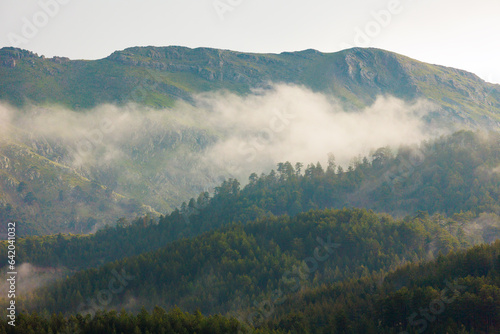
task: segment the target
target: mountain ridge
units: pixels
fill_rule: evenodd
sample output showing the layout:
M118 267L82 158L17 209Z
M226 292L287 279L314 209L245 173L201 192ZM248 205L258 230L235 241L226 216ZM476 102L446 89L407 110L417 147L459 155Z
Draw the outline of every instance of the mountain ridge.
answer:
M334 97L349 109L357 109L373 103L378 95L390 95L408 100L424 97L439 105L444 112L468 125L498 127L500 123L500 85L488 83L471 72L444 66L428 64L396 53L374 48L354 48L332 53L324 53L311 49L293 52L271 53L248 53L210 48L190 48L179 46L155 47L129 47L97 60L72 60L62 57L45 58L29 51L13 48L0 48L0 98L15 105L58 103L74 109L87 109L103 103L123 104L133 102L159 108L172 107L178 99L192 102L193 94L217 90L226 90L246 95L256 88L264 88L274 83L283 83L301 85Z
M426 99L433 107L422 117L432 127L449 130L467 128L500 130L500 86L487 83L473 73L438 65L427 64L398 54L378 49L355 48L333 53L323 53L313 49L275 54L248 53L208 48L190 48L178 46L165 47L134 47L119 51L99 60L72 60L62 57L45 58L29 51L13 48L0 48L0 108L11 109L14 116L29 119L41 113L51 114L60 109L67 111L69 122L80 114L97 114L95 123L86 124L82 136L70 136L71 140L56 136L48 141L26 133L15 141L19 152L26 146L37 155L26 161L21 175L28 174L31 165L36 165L39 156L78 170L78 174L89 180L85 187L76 189L72 200L86 206L94 183L94 190L111 193L115 190L127 199L120 210L133 215L144 204L153 208L140 209L141 213L152 211L166 212L172 210L186 199L205 189L217 186L219 177L232 177L230 169L208 175L209 169L198 158L232 134L211 124L199 124L195 113L203 96L210 95L218 104L221 91L242 99L268 93L281 84L299 87L339 104L342 110L353 113L374 105L380 96L395 97L410 104ZM7 203L24 211L25 201L36 204L32 197L52 203L64 212L58 193L72 194L76 184L61 182L48 188L18 175L0 165L0 209L0 213L10 211ZM128 107L136 108L140 125L130 122L122 135L126 140L115 142L116 134L94 131L104 114L94 112L102 106L117 108L111 117L126 113ZM80 166L73 161L75 150L78 158L89 146L94 159L106 157L105 152L123 154L111 163ZM158 117L141 122L142 109L157 111L165 120L160 125ZM14 156L12 152L0 146L0 158ZM250 112L257 117L265 111L257 104ZM15 190L22 183L33 186L25 193ZM86 211L100 212L94 201ZM93 230L93 221L82 230L79 225L78 232ZM299 108L307 110L311 105L309 100ZM39 169L52 176L50 167ZM213 103L214 110L230 101L225 99L220 106ZM191 118L188 122L178 121L186 115ZM66 225L63 218L58 221L59 228ZM110 221L115 221L122 216L113 216ZM19 136L22 126L14 130ZM286 110L291 107L285 103L282 107Z

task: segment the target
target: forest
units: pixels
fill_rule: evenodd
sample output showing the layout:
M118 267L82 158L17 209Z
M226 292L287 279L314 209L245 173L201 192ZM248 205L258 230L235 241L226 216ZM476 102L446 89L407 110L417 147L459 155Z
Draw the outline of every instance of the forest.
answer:
M264 328L283 330L290 333L422 333L426 331L433 333L497 333L500 327L500 240L491 245L480 245L466 251L453 252L445 256L443 254L431 262L409 263L389 273L382 280L380 275L373 275L360 279L353 279L314 289L307 288L282 305L277 307L276 316L262 321Z
M427 330L433 333L497 333L500 327L500 240L490 245L478 245L468 250L452 251L446 255L440 254L435 260L407 263L389 272L381 270L365 276L313 287L306 284L285 295L274 295L239 314L214 315L206 317L198 310L186 314L175 306L168 311L156 306L149 312L143 308L137 312L96 310L94 314L63 316L62 312L49 315L34 313L20 314L15 331L4 319L0 323L0 333L167 333L421 333Z
M500 228L500 135L463 131L413 147L380 148L367 157L356 157L347 168L337 165L332 155L326 165L283 162L268 174L251 174L245 187L236 179L227 179L211 194L205 192L187 201L179 208L158 218L149 215L132 220L120 219L115 224L90 235L31 236L17 240L18 262L41 268L64 268L66 275L18 297L19 323L16 333L372 333L491 333L500 330L500 242L496 241ZM0 333L14 333L3 318ZM2 242L0 246L5 253L8 243ZM3 207L0 214L8 215L8 208ZM7 260L1 259L0 265L5 268Z
M87 310L79 306L86 301L82 296L90 296L99 291L108 289L109 282L116 272L123 272L134 278L125 283L124 293L115 295L107 305L119 308L126 306L133 311L137 304L151 308L156 305L168 308L176 305L191 312L199 309L203 314L226 313L244 305L251 305L253 299L265 296L277 289L284 289L298 278L301 284L316 286L324 282L333 282L355 277L365 276L373 272L386 271L408 261L418 261L432 258L440 252L444 254L469 246L463 235L454 236L438 223L425 215L411 219L397 221L386 215L378 215L365 209L345 209L341 210L310 211L292 218L285 216L267 218L243 225L236 224L189 239L181 239L160 249L104 265L100 268L81 271L61 283L41 290L20 305L35 311L49 310L68 313Z
M185 237L192 237L234 222L244 223L271 215L293 215L313 209L361 207L403 218L420 210L432 215L437 213L462 224L475 220L484 213L500 215L500 187L498 167L500 163L500 135L496 133L485 134L463 131L414 147L401 147L395 154L388 148L382 148L374 152L371 157L356 158L348 168L337 166L333 156L325 169L319 164L310 164L305 168L299 163L294 166L288 162L278 164L276 171L260 175L252 174L247 185L243 187L237 179L228 179L216 188L213 195L203 191L197 198L192 198L176 210L157 219L147 216L131 221L120 219L117 224L90 235L56 235L40 237L36 236L20 239L18 257L20 261L43 266L64 266L74 270L96 267L105 263L160 248L170 242ZM495 226L488 226L483 232L484 236L496 232ZM5 266L7 259L1 258L0 267ZM7 244L2 241L0 248L5 251Z

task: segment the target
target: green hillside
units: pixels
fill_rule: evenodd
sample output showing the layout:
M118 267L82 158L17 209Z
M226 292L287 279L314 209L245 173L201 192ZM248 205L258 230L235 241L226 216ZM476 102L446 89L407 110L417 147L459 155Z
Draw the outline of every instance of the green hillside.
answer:
M242 188L237 180L227 180L217 187L213 198L206 192L182 205L180 209L158 219L147 216L134 221L120 220L117 227L104 229L92 235L59 235L23 238L17 241L18 263L27 263L41 270L66 273L66 278L52 279L44 286L18 295L21 328L39 328L39 333L77 327L89 333L94 326L105 328L133 328L138 333L160 326L195 327L220 326L218 332L231 331L270 333L383 333L418 332L424 324L434 332L489 333L498 329L498 241L492 246L481 246L466 253L458 252L476 243L490 243L498 238L500 227L499 135L495 132L488 134L462 131L415 147L401 147L397 153L382 147L370 157L356 160L346 171L331 158L328 166L279 163L277 170L260 176L252 173L248 185ZM448 282L468 288L445 306L444 314L426 316L425 307L440 297ZM108 288L112 277L119 277L125 286L106 303L99 299ZM387 214L362 209L318 210L319 207L365 207L396 214L404 218L396 219ZM201 314L214 315L220 313L226 315L204 318ZM41 317L26 314L40 311ZM175 306L189 312L194 315L182 313ZM129 312L112 312L123 308Z
M430 128L445 131L463 128L498 130L500 122L500 88L464 71L424 63L393 53L381 50L356 48L328 54L312 50L274 54L254 54L203 48L172 47L136 47L116 52L101 60L72 60L60 57L46 58L25 50L10 48L0 49L0 102L15 106L13 118L55 114L60 106L88 115L104 104L117 105L122 113L130 103L161 112L162 120L155 118L138 121L127 125L124 133L108 133L95 143L83 136L74 140L32 134L26 129L18 128L11 132L8 145L0 145L0 220L7 221L12 219L23 222L19 236L55 233L88 233L125 217L129 219L147 212L170 212L187 198L217 186L223 177L230 177L229 168L209 165L199 157L232 134L217 129L217 124L198 120L209 116L196 114L198 104L202 102L197 94L227 91L244 96L255 93L255 89L267 89L280 82L308 88L340 102L346 110L354 112L371 105L381 96L394 96L410 103L421 99L433 102L436 107L424 116ZM74 162L74 152L89 146L93 163L80 165ZM342 198L343 205L364 205L367 193L355 199ZM395 212L400 203L393 202L392 207L376 204L369 200L372 208ZM303 202L299 198L293 213L310 207L308 193ZM417 209L408 200L400 209L401 213ZM326 202L318 207L340 207L340 203ZM90 133L95 127L91 123L85 130ZM105 160L117 152L111 163ZM387 196L379 186L380 196ZM431 186L424 191L436 192ZM256 107L255 116L261 115ZM348 190L355 189L346 183Z
M193 238L176 241L157 251L146 253L105 265L100 268L79 272L67 280L37 292L22 305L29 310L72 313L77 311L84 312L87 308L79 308L80 304L95 291L105 289L113 272L121 272L124 277L128 277L126 293L117 295L107 307L126 308L129 302L151 308L158 305L168 309L176 305L185 310L194 311L198 309L204 314L224 313L252 304L252 299L261 298L277 288L288 289L300 278L301 284L316 286L322 283L338 281L396 267L406 261L417 261L431 258L438 252L448 253L468 245L463 235L458 239L428 217L396 221L387 215L380 215L361 209L344 210L310 211L292 218L286 217L271 217L244 225L234 225ZM301 260L311 257L309 266L314 269L304 271Z
M0 140L0 221L16 220L20 222L17 236L51 234L55 231L66 233L72 232L87 233L107 225L118 217L134 218L137 214L151 212L151 208L135 205L129 199L106 188L99 183L93 182L73 169L38 154L37 149L15 142ZM7 224L1 224L0 233L6 233Z
M94 317L78 315L65 318L62 314L45 317L36 313L20 315L15 331L4 319L0 323L0 332L5 333L95 333L96 327L107 333L167 333L172 332L195 333L392 333L419 333L423 332L468 334L477 333L496 333L500 328L500 292L499 279L500 257L500 241L490 245L481 245L466 251L451 252L432 261L408 264L392 272L381 271L359 278L313 287L308 280L291 280L285 294L273 294L259 299L249 308L231 312L232 317L215 316L205 317L198 311L190 314L174 308L168 312L157 306L150 313L144 309L139 312L111 311L95 310ZM300 282L300 290L289 290Z
M232 51L203 48L194 49L172 46L168 47L137 47L115 52L107 58L92 61L74 60L59 57L45 58L25 50L6 48L0 49L0 99L19 106L29 103L41 105L60 104L73 109L88 109L104 103L122 104L132 102L160 108L172 106L177 99L191 101L193 93L214 91L223 89L244 94L257 87L265 87L271 83L288 83L301 85L337 98L348 108L357 108L371 104L380 95L390 95L410 101L419 98L429 99L443 108L432 117L450 123L450 118L470 126L484 126L497 128L500 120L500 87L485 82L475 75L461 70L423 63L404 56L382 50L356 48L329 54L311 50L273 54L251 54Z
M183 204L180 209L157 219L146 217L136 221L122 220L117 227L102 230L90 236L33 237L19 240L18 261L44 266L62 266L77 270L92 267L159 248L174 240L185 237L191 237L234 222L247 222L273 214L294 216L312 209L355 207L363 207L404 217L422 211L438 216L450 230L465 229L471 236L470 242L490 242L496 239L500 226L500 175L497 171L500 161L500 136L494 132L488 137L470 132L461 132L425 144L420 148L403 148L396 154L384 149L376 151L371 159L363 159L348 169L336 168L333 161L325 168L312 164L299 173L300 165L294 167L289 163L279 164L277 171L259 176L251 174L249 184L241 188L237 180L227 180L220 185L212 197L205 192ZM7 259L0 259L1 267L6 264ZM7 243L3 242L0 246L5 250Z
M286 303L276 306L274 314L267 317L261 313L260 318L261 329L265 332L275 329L290 333L445 333L498 333L500 327L500 241L490 245L481 245L468 250L441 256L430 262L409 264L391 273L373 276L358 280L354 279L314 289L307 288L289 298Z
M0 321L0 334L109 333L395 333L500 333L500 86L485 82L470 72L425 63L383 50L356 48L328 54L312 50L274 54L252 54L226 50L172 47L132 47L98 60L72 60L60 57L48 58L17 48L0 48L0 235L5 239L7 222L16 220L17 328ZM403 105L394 116L426 128L418 131L419 144L403 145L396 139L361 150L341 136L310 141L323 150L341 143L352 158L349 163L329 153L327 164L314 161L281 161L273 171L265 160L280 161L255 147L253 158L241 153L246 170L267 169L238 180L229 154L241 150L241 142L266 146L250 135L262 127L259 119L276 110L274 102L260 106L259 97L278 99L287 100L277 109L304 109L302 124L313 118L324 120L325 132L335 132L336 119L311 113L325 103L333 114L340 103L342 115L363 115L384 97L388 101L378 113L392 114L391 101ZM290 87L289 94L318 96L301 103L268 93L277 87ZM354 127L380 135L389 129L368 117L369 124L364 126L354 117ZM300 141L281 146L267 138L274 151L300 150ZM7 309L9 281L0 284L0 306ZM296 138L316 130L316 123L290 131ZM14 255L0 257L0 271L7 277L8 262ZM10 242L0 240L0 253L7 255ZM249 127L230 122L244 113L241 123L256 123ZM101 129L107 121L115 130ZM281 135L270 126L274 140ZM403 129L398 136L414 135ZM211 117L219 112L226 117Z

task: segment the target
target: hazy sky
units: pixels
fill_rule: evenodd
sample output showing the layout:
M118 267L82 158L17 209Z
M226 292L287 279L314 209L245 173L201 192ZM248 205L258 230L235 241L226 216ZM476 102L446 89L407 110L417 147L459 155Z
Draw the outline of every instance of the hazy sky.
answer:
M313 48L325 52L333 52L352 46L371 46L393 51L427 62L455 67L474 72L487 81L500 83L500 45L498 38L500 31L500 0L369 0L162 0L40 0L34 1L0 0L0 46L18 46L46 56L65 56L75 59L94 59L106 57L114 51L133 46L153 45L157 46L178 45L193 47L203 46L243 51L275 53Z

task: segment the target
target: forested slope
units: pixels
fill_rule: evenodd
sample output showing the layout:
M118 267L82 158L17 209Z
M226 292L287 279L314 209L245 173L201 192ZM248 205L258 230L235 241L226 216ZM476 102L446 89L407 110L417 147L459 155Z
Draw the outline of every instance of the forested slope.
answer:
M276 215L287 214L291 216L312 209L354 207L363 207L400 216L412 215L419 210L447 215L442 220L465 228L479 242L491 239L491 235L498 232L500 208L500 135L492 133L487 136L470 132L461 132L424 144L419 148L401 148L396 154L387 149L377 150L370 158L354 160L349 168L336 167L334 161L324 168L317 164L312 164L304 168L287 163L279 164L278 169L267 175L251 175L249 184L241 189L239 182L233 179L225 181L215 191L212 197L207 193L203 193L196 199L192 199L180 208L156 221L148 217L132 222L120 221L117 227L109 228L88 236L63 236L31 237L19 240L19 261L44 266L64 266L74 269L93 267L128 256L159 248L176 239L193 236L235 222L246 222L272 214ZM480 222L485 226L475 226ZM0 263L5 266L5 258Z
M315 289L306 288L276 308L274 314L267 316L262 310L256 321L265 328L282 330L291 333L467 333L497 333L500 329L500 240L491 245L481 245L468 250L440 256L434 261L422 263L412 263L386 275L375 275L359 280L351 280Z
M116 295L106 307L126 308L138 311L139 305L151 308L157 305L168 308L178 306L185 310L193 311L199 309L205 314L224 313L252 304L252 299L262 297L277 289L288 290L296 284L316 286L355 277L361 277L375 272L388 270L408 261L417 261L432 258L439 252L446 253L468 246L464 236L456 237L426 215L403 221L362 209L345 209L341 210L311 211L300 214L293 218L286 216L265 218L244 225L236 224L189 239L183 239L169 244L161 249L107 264L99 268L79 272L70 278L38 291L23 304L27 309L43 311L71 313L77 311L88 311L85 299L107 288L111 277L117 273L126 278L124 293Z

